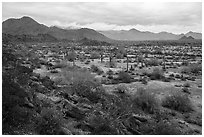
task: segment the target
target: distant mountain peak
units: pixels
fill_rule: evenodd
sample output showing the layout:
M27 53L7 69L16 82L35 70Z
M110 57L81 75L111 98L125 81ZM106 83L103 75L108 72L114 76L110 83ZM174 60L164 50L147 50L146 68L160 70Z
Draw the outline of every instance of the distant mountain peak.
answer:
M7 20L2 23L2 32L6 34L15 35L29 35L38 36L38 34L48 34L60 40L65 40L63 39L70 40L80 40L84 38L87 38L93 40L104 41L108 41L112 40L108 38L102 34L92 29L86 28L77 29L69 30L62 28L58 26L52 26L48 27L42 24L40 24L36 21L30 17L26 16L24 16L21 18L15 19L17 18L9 19Z
M128 31L132 32L140 32L140 31L134 28L133 28Z
M179 39L180 40L193 40L196 39L191 36L188 36L188 37L184 35L184 36Z
M28 19L33 20L31 17L27 16L24 16L19 19Z
M193 33L195 32L190 31L187 33Z

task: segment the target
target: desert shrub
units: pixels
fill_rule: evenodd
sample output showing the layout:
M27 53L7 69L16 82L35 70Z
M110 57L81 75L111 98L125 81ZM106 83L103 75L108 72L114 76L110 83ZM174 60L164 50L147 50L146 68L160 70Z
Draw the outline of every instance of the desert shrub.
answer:
M174 77L174 74L173 73L168 76L170 77Z
M60 129L62 122L62 117L63 117L61 113L58 111L54 109L43 109L41 113L41 117L37 120L36 119L36 123L35 127L37 128L35 128L37 132L38 133L42 135L59 135L60 133Z
M134 71L133 65L132 64L129 70L131 71Z
M162 81L165 82L170 82L171 80L171 78L163 77Z
M149 82L145 79L147 78L142 78L141 80L142 84L146 84L145 85Z
M164 78L164 76L162 70L158 69L160 68L155 68L151 74L150 75L150 79L153 80L160 80Z
M89 127L89 132L90 130L91 134L101 134L106 135L110 134L115 135L120 134L126 134L126 127L124 127L123 122L127 117L128 114L131 114L132 109L131 108L131 99L124 94L120 97L116 95L112 94L109 94L104 92L102 96L103 96L100 102L101 103L96 104L93 110L87 118L86 120L90 128Z
M128 88L124 85L120 85L116 87L116 92L119 93L127 93L128 92Z
M188 66L182 68L181 73L189 74L190 73L197 74L202 71L202 65L200 64L194 63L196 64L191 64Z
M200 64L192 64L188 67L190 68L190 72L194 74L196 74L200 72L201 70L202 72L202 65Z
M64 61L62 61L56 64L52 67L53 69L58 68L65 68L67 65L68 64Z
M190 94L190 92L188 88L189 87L183 87L182 90L184 92Z
M134 108L139 108L143 110L144 111L149 112L147 113L152 113L156 112L159 106L158 102L154 94L150 93L142 88L139 88L134 96L133 102Z
M109 79L113 79L113 75L108 75L107 79L108 78Z
M187 61L183 61L181 65L186 66L190 65L189 64L189 62Z
M108 75L113 75L114 74L112 70L110 69L105 73Z
M95 65L91 65L91 69L93 73L94 72L98 74L99 75L103 74L103 70L102 70L97 66Z
M111 125L111 119L107 117L105 117L101 115L97 116L98 115L93 115L89 117L88 121L92 128L91 134L94 135L115 135L117 134L117 130L113 127Z
M189 123L195 124L199 126L202 126L202 114L200 113L193 113L195 114L190 113L186 113L184 116L184 120Z
M179 130L179 125L175 123L162 120L160 121L155 125L153 134L158 135L179 135L183 133Z
M190 83L186 83L182 86L184 87L188 87L186 88L190 87Z
M190 73L190 69L188 67L184 67L181 69L181 73L187 74Z
M147 60L146 63L147 65L154 66L158 66L160 62L156 59L150 59L152 60Z
M176 110L182 112L189 112L193 111L193 108L190 100L188 96L184 94L177 92L176 92L171 95L166 97L162 102L162 106L165 107Z
M119 80L125 83L130 83L132 78L127 72L121 71L118 73L118 80Z
M117 64L115 60L114 60L110 62L109 63L109 67L112 68L116 68L117 66Z
M100 54L96 52L92 52L90 58L91 59L95 59L100 58Z
M70 83L70 90L67 90L67 94L77 94L78 96L85 97L91 101L93 102L97 102L100 97L100 92L103 92L103 89L101 85L94 77L90 72L86 71L74 70L75 71L65 72L64 71L65 81L66 79L67 83Z
M90 64L90 60L86 60L85 63L86 64Z

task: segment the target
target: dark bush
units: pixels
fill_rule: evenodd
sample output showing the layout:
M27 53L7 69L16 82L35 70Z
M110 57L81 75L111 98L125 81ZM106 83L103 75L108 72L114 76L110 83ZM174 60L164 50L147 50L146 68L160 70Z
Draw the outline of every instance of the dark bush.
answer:
M132 78L127 72L121 71L118 73L118 80L119 80L125 83L130 83Z
M113 75L115 73L110 69L105 73L108 75Z
M182 112L189 112L193 111L193 108L190 100L188 96L184 94L177 92L173 93L172 95L168 96L163 100L162 105L164 107L165 107L176 110Z
M135 95L134 94L134 98L133 102L134 108L139 108L143 110L144 111L149 112L147 113L152 113L156 112L159 106L158 102L154 94L148 92L142 88L139 88Z
M184 92L190 94L190 92L188 88L189 87L183 87L182 90Z
M190 87L190 83L186 83L182 86L184 87L188 87L186 88Z
M175 123L162 120L163 121L161 121L157 123L156 124L154 131L154 133L152 134L159 135L181 135L182 133L179 129L179 125Z
M97 73L99 75L103 74L103 70L101 70L98 66L94 65L91 65L91 71Z
M43 109L41 113L41 115L42 117L37 120L36 125L36 130L39 134L44 135L59 135L60 133L60 129L62 121L60 120L62 120L62 116L59 112L54 109Z
M160 80L164 78L164 76L162 70L158 69L160 68L155 68L151 74L150 72L150 79L153 80Z
M124 85L120 85L116 88L116 92L119 93L127 93L128 92L128 88Z

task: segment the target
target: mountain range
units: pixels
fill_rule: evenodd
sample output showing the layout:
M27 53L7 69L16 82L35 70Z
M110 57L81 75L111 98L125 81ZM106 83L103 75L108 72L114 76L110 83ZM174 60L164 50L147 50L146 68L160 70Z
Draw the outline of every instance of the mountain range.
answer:
M13 35L31 35L35 36L39 34L47 34L52 36L58 39L58 40L62 40L66 39L67 40L71 40L76 41L81 40L85 38L92 40L105 41L109 41L111 40L102 34L92 29L85 28L77 29L72 29L68 30L53 26L51 27L46 26L37 22L31 18L30 17L26 17L24 16L23 18L17 19L12 18L7 20L2 23L2 33Z
M135 41L144 40L179 40L181 37L186 36L190 36L194 38L195 39L202 39L202 34L200 33L193 32L191 31L185 34L181 34L177 35L172 33L166 32L155 33L147 31L140 31L136 29L132 29L128 30L114 31L100 31L100 33L101 33L108 37L112 39L119 40Z
M91 29L87 28L71 29L66 28L66 29L54 26L49 27L45 25L39 23L30 17L25 16L23 17L18 19L14 18L12 18L5 20L2 24L2 33L11 35L16 36L14 35L18 35L22 36L19 38L25 38L24 34L29 36L29 38L34 38L40 40L42 40L42 38L48 38L48 40L68 40L77 41L82 40L86 38L86 39L109 42L115 40L137 41L150 40L178 40L184 36L188 37L190 36L194 39L202 39L202 34L200 33L193 32L191 31L185 34L181 34L177 35L172 33L166 32L155 33L147 31L141 31L134 29L127 30L113 31L98 31Z

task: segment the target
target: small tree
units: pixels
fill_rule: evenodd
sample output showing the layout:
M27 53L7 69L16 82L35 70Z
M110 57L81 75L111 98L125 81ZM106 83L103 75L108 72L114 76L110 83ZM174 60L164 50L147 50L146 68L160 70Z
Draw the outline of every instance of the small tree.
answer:
M76 54L74 50L71 51L71 53L70 51L66 57L67 60L71 62L73 62L73 66L75 66L75 62Z
M94 59L100 58L100 56L98 52L92 52L91 55L92 56L89 58Z

